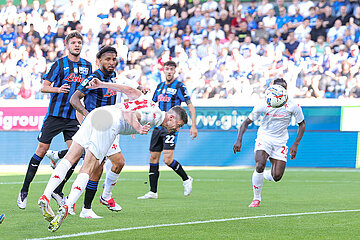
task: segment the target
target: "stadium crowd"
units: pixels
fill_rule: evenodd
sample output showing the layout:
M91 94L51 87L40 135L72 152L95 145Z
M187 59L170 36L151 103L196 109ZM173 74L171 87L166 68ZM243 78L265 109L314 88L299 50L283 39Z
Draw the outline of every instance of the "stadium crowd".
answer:
M359 42L360 32L360 6L358 0L322 0L315 2L308 0L295 0L286 3L282 0L270 3L266 0L246 2L238 0L229 1L171 0L136 0L127 2L116 0L81 0L59 1L46 0L43 6L36 0L31 5L25 0L21 0L20 6L14 6L12 0L7 0L7 4L0 9L0 99L41 99L49 97L40 92L42 76L53 62L65 54L64 40L67 33L73 29L82 33L84 37L82 57L96 65L96 52L103 46L112 45L118 50L119 62L117 69L120 78L126 81L136 81L143 86L154 90L161 80L163 63L170 59L178 63L178 78L185 83L194 99L224 98L228 99L256 97L260 97L273 78L284 77L287 81L292 93L298 98L360 98Z

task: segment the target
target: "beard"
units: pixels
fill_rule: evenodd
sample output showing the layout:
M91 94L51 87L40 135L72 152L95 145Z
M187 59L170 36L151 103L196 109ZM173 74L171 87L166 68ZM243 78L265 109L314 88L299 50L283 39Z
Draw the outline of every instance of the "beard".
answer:
M79 53L77 53L70 51L70 54L76 57L78 57L80 54L80 50Z

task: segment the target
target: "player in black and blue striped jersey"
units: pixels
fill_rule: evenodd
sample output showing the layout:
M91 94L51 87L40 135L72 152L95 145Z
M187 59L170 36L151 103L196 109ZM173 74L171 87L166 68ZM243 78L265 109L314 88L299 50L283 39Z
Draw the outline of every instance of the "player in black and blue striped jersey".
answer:
M91 63L81 58L80 55L82 49L83 37L79 32L73 31L67 35L65 42L68 52L67 56L61 58L54 63L49 70L43 77L43 82L41 92L51 94L50 103L48 109L42 128L38 137L39 142L36 150L29 163L23 185L18 197L17 203L20 209L25 209L27 201L29 186L33 179L37 171L39 165L45 154L49 148L52 140L55 136L62 132L68 148L71 144L73 135L76 133L79 127L79 123L76 119L75 114L75 110L70 103L70 98L80 84L92 71ZM67 179L72 175L73 167L66 178Z
M163 153L163 159L166 165L170 167L182 178L184 187L184 196L191 195L193 179L186 174L180 163L173 159L173 155L176 143L178 132L174 132L168 133L163 127L156 127L153 131L150 146L150 168L149 173L150 191L143 196L137 198L140 199L145 199L158 198L157 189L159 174L159 162L162 151ZM182 102L186 103L188 107L192 121L192 125L190 130L190 134L193 139L197 137L196 118L196 112L186 88L184 84L175 78L176 68L177 67L176 63L172 61L169 61L164 64L164 72L166 81L159 84L156 89L152 100L159 103L159 108L163 111L167 111L175 106L180 106Z
M93 110L96 108L109 105L114 105L116 101L117 92L113 90L106 88L91 89L87 88L91 80L96 78L101 81L115 83L116 81L116 74L115 70L118 63L117 58L117 52L115 48L108 46L104 46L97 54L97 60L100 68L97 70L86 79L82 83L72 97L70 101L73 107L81 114L85 117ZM80 217L85 218L100 218L91 210L91 204L94 198L103 169L102 164L90 178L86 188L84 203L84 206L80 214ZM112 167L109 173L107 173L107 180L109 178L116 182L121 171L126 162L119 146L119 138L117 137L106 155L112 163ZM103 193L99 201L113 211L119 211L123 208L114 201L111 195ZM107 190L108 187L112 188L111 184L105 184L105 189ZM85 106L79 101L83 98ZM111 191L104 191L107 192L111 192Z

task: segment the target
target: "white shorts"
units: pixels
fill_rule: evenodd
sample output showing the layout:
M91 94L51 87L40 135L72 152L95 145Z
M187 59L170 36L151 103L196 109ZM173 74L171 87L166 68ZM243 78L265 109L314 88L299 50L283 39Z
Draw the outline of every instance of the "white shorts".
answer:
M285 145L279 145L271 143L271 141L266 140L257 138L255 142L255 147L254 151L261 150L265 151L268 155L269 153L269 158L272 158L277 160L281 160L287 162L287 156L288 148L285 143Z
M108 122L107 128L102 128L98 126L94 126L99 123L93 120L99 120L95 118L105 115L103 111L95 109L89 114L83 122L80 128L77 132L73 137L73 141L77 142L79 144L86 149L90 150L92 153L101 163L106 156L110 156L121 151L119 144L118 125L116 120L111 123ZM110 116L105 113L106 117Z

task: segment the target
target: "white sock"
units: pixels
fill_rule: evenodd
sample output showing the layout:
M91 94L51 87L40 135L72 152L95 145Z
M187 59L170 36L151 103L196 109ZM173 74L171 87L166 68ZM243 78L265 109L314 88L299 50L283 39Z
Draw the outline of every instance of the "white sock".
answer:
M66 159L62 159L56 167L51 176L45 189L43 194L49 199L50 199L51 195L56 188L58 187L65 177L69 169L71 168L72 164Z
M275 182L275 181L272 176L271 170L265 170L264 173L264 177L266 180Z
M253 187L254 199L252 200L257 200L261 201L261 190L263 185L264 179L264 173L259 173L255 170L253 173L252 177L252 181Z
M113 172L111 170L108 172L106 172L106 177L104 190L102 196L102 197L104 200L108 200L110 199L112 195L112 191L114 187L119 176L120 175Z
M105 161L105 165L106 173L110 172L112 167L113 166L111 161L109 161L111 160L107 158L106 163Z
M77 177L72 186L72 188L67 200L66 201L66 205L70 207L71 206L76 203L76 202L84 191L89 180L89 174L85 173L80 173Z

